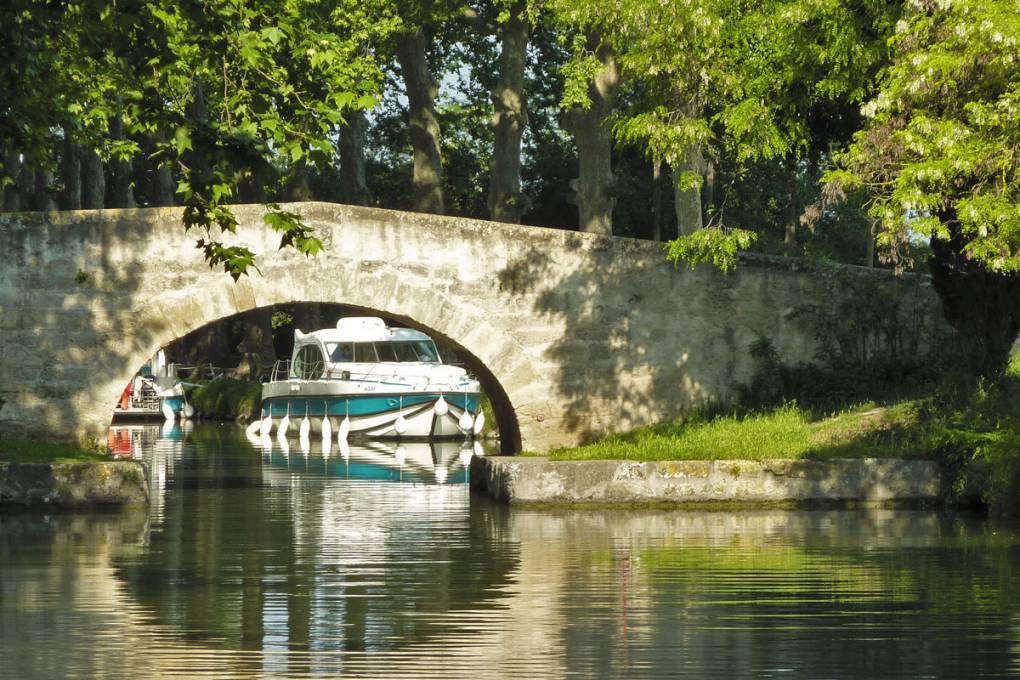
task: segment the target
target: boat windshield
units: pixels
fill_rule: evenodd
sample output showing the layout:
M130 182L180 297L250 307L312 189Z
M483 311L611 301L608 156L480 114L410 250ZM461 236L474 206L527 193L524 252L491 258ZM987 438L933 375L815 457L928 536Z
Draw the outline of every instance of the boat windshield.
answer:
M332 363L342 363L357 362L361 363L388 362L412 362L439 363L438 351L431 340L416 340L393 342L325 343Z

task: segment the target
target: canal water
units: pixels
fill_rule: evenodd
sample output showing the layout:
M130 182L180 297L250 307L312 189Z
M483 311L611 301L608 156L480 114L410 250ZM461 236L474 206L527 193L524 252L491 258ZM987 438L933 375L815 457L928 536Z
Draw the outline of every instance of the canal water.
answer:
M192 430L135 428L111 434L115 450L144 459L150 467L152 503L148 514L0 514L0 678L272 677L557 678L953 678L1020 677L1020 526L934 511L842 510L783 511L555 510L508 509L471 496L465 483L472 447L414 445L322 450L320 442L254 445L235 426L199 425Z

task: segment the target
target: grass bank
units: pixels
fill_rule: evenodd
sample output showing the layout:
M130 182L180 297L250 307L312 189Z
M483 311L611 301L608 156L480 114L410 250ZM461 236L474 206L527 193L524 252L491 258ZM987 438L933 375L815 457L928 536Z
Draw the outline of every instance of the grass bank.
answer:
M54 463L107 462L115 460L108 455L70 445L21 439L0 439L0 462L31 463L49 464Z
M1020 508L1020 448L1020 357L1013 357L1005 373L996 380L965 383L942 382L913 397L863 403L834 412L823 412L795 403L749 413L709 415L694 413L672 422L642 428L575 448L553 450L545 455L556 460L620 459L633 460L819 459L872 457L933 459L942 464L956 496L976 489L988 505L999 512Z

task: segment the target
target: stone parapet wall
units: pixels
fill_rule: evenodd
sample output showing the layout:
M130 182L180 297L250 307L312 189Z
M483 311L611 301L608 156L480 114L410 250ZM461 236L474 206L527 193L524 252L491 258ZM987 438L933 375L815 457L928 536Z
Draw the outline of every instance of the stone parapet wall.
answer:
M938 466L931 461L884 459L786 460L667 461L649 462L601 460L583 461L553 461L537 457L487 457L474 459L471 464L470 481L472 489L503 502L518 504L635 503L690 503L733 502L755 504L794 502L860 502L935 501L940 498L941 486Z
M149 496L145 465L136 461L50 464L0 462L0 507L22 506L41 507L80 507L110 505L147 505Z
M325 244L314 258L280 247L280 236L265 225L262 206L232 206L239 221L236 235L224 237L252 248L259 269L235 282L221 271L211 270L182 224L182 210L174 208L0 214L0 435L76 441L86 434L105 438L115 403L136 370L161 347L209 323L257 308L300 302L345 304L400 320L454 346L481 379L497 416L504 453L575 445L605 435L675 418L687 409L730 398L736 385L749 379L754 366L748 347L759 338L769 338L783 362L796 363L814 359L818 341L796 310L832 299L832 282L817 265L795 260L749 256L728 276L706 265L692 271L669 264L660 243L525 226L323 203L303 203L284 206L301 215ZM935 299L927 281L856 269L888 286L887 294L919 309L917 298Z

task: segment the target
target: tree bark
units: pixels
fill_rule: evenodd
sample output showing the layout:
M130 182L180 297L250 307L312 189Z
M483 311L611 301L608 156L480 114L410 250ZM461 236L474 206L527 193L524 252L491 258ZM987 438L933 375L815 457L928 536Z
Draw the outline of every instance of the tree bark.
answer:
M791 257L796 255L798 251L797 232L797 224L799 219L800 211L797 201L797 167L795 158L791 157L787 161L787 181L788 197L787 216L784 233L784 251L786 256Z
M136 208L132 182L132 164L130 160L111 160L111 207L118 208ZM125 138L123 126L123 117L118 114L110 121L110 136L115 140L120 140Z
M704 166L705 168L704 181L702 186L701 195L703 220L703 224L709 224L713 213L712 210L715 198L716 168L715 162L711 160L707 160Z
M867 237L866 247L865 266L870 267L875 267L875 256L876 224L875 220L868 220Z
M592 103L587 110L575 107L564 115L564 127L574 138L578 153L579 170L578 177L570 182L575 194L573 198L579 210L579 230L606 235L612 235L612 213L615 203L612 163L613 136L609 123L620 81L620 74L612 48L600 44L596 36L589 36L589 42L603 66L589 87L589 97Z
M237 349L243 358L237 372L237 377L253 379L257 377L264 371L271 369L276 359L273 342L272 327L271 323L273 310L269 306L246 313L241 320L244 330L242 343Z
M408 122L413 164L411 209L420 212L443 214L445 210L442 186L443 172L440 146L441 132L435 110L435 99L439 90L429 70L426 51L426 37L421 27L397 37L396 55L400 66L408 100Z
M528 119L524 89L524 82L527 48L529 37L529 24L525 14L527 5L523 0L517 0L509 9L509 18L501 29L502 46L499 60L498 79L492 97L494 108L492 123L494 130L494 145L490 173L488 204L491 218L496 221L519 224L527 203L521 191L521 152L522 138Z
M653 241L658 242L662 240L662 199L661 174L661 161L653 161L652 187L653 232L652 237Z
M39 169L35 173L34 181L33 204L34 210L47 212L56 210L57 206L52 194L53 194L52 184L53 174L48 170Z
M103 163L96 151L91 149L83 149L81 159L82 209L100 209L105 207L105 177Z
M350 113L346 124L340 128L340 181L341 199L346 203L356 205L371 205L371 195L366 181L364 147L367 130L367 119L363 111L357 110Z
M308 201L312 200L312 193L310 181L310 174L308 165L302 162L300 162L293 167L292 174L288 186L288 194L289 200L296 201Z
M154 207L159 206L171 206L175 204L175 185L170 164L162 161L153 155L157 152L159 144L165 141L165 136L162 132L158 132L149 139L144 140L143 145L144 157L142 161L143 191L147 205Z
M5 154L4 163L8 173L14 182L5 186L3 190L3 211L14 212L21 210L22 198L19 182L22 165L20 154L14 152Z
M70 128L64 127L63 154L61 161L61 173L63 188L60 194L60 208L64 210L79 210L82 206L81 157L81 147L74 139Z
M701 146L696 144L688 147L681 162L675 163L673 168L675 211L677 221L678 235L688 235L703 227L701 195L701 187L685 188L681 180L684 173L693 173L703 177L705 170L705 162Z

